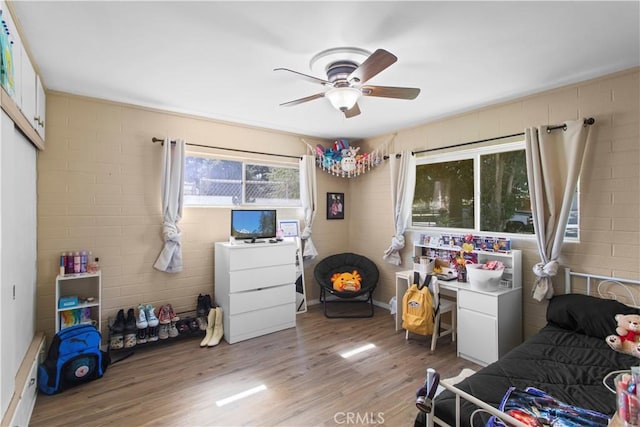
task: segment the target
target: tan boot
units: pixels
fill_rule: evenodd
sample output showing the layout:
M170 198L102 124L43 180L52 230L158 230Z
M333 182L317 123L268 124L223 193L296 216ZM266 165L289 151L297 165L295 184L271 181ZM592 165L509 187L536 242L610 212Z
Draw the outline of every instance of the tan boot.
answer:
M220 307L215 308L210 310L215 312L215 323L214 327L213 334L207 345L211 347L218 345L224 333L223 326L222 308Z
M208 314L207 321L206 335L205 336L200 343L200 347L206 347L211 339L214 335L214 330L216 314L214 309L210 309Z

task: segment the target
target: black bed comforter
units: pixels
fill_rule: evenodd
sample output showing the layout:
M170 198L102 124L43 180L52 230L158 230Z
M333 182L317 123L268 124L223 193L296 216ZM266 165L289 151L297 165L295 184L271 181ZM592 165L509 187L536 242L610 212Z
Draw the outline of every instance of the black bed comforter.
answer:
M602 381L610 371L628 369L639 362L637 358L613 351L605 342L603 335L606 330L615 333L615 322L609 312L629 312L626 308L611 305L593 314L603 316L602 324L586 325L597 333L582 329L571 322L583 320L572 318L571 307L560 306L556 303L547 313L548 320L556 320L560 325L550 322L545 327L497 361L456 385L460 389L498 408L506 391L511 387L523 388L536 387L564 402L610 415L614 413L616 408L615 395L605 388ZM445 391L435 398L435 415L451 425L455 425L455 398L452 392ZM461 400L461 426L469 426L469 416L477 407L471 403ZM474 426L485 424L489 416L475 415ZM423 418L418 417L415 425L424 425ZM578 310L590 310L588 306L582 305ZM585 302L582 297L569 302ZM568 299L558 299L566 305Z

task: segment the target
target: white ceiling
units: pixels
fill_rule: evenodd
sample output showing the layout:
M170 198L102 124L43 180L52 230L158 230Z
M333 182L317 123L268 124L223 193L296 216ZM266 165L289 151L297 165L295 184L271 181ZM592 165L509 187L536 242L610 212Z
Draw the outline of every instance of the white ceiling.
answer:
M639 1L613 2L364 2L255 2L115 1L105 2L15 1L12 5L48 89L204 116L222 120L325 138L362 138L383 134L482 106L640 65ZM372 52L381 47L398 56L398 61L369 81L373 85L419 87L422 93L413 101L367 97L360 100L361 115L347 119L323 98L289 108L278 104L327 90L323 87L290 73L272 71L279 66L326 79L308 67L312 56L325 49L352 45Z

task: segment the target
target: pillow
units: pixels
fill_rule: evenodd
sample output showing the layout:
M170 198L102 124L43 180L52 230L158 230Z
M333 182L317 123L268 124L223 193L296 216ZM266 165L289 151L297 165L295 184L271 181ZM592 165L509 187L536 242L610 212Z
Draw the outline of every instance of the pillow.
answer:
M616 333L615 314L640 314L640 310L628 306L617 301L579 294L566 294L553 297L550 301L547 310L547 321L568 330L586 335L604 339L608 336Z

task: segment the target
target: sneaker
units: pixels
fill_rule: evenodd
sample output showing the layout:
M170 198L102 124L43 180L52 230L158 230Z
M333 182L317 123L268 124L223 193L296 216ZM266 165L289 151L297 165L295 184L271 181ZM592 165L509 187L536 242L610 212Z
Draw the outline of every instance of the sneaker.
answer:
M136 346L137 329L136 324L136 320L133 307L128 310L127 317L125 322L124 331L124 348L130 348Z
M159 339L163 340L169 338L169 324L165 324L161 323L158 327L158 331L157 335Z
M187 318L188 319L182 319L178 321L175 325L177 330L180 334L184 333L188 333L190 330L189 324L191 319Z
M151 325L148 329L148 339L147 337L148 342L153 342L158 341L158 326L155 326L151 327Z
M147 328L138 328L137 330L136 343L137 345L147 343Z
M124 310L120 309L117 313L116 319L110 327L110 348L115 349L122 349L124 346L124 339L125 319Z
M151 304L147 304L145 308L145 313L149 328L150 327L156 327L159 323L159 321L154 312L154 308Z
M146 319L145 309L144 305L140 304L139 306L138 304L138 318L136 322L136 327L139 329L146 329L148 326L147 317Z
M198 320L200 319L192 318L190 319L189 320L189 328L191 332L196 332L201 331L200 327L200 323ZM205 329L206 331L206 327L205 325Z
M158 310L158 315L159 323L162 324L169 324L171 320L167 306L163 305Z
M175 314L175 313L171 305L172 304L167 304L166 307L167 308L171 323L172 322L176 322L181 319Z
M176 322L174 322L172 321L169 325L169 327L168 334L170 338L174 338L178 336L179 334L179 332L176 326Z

